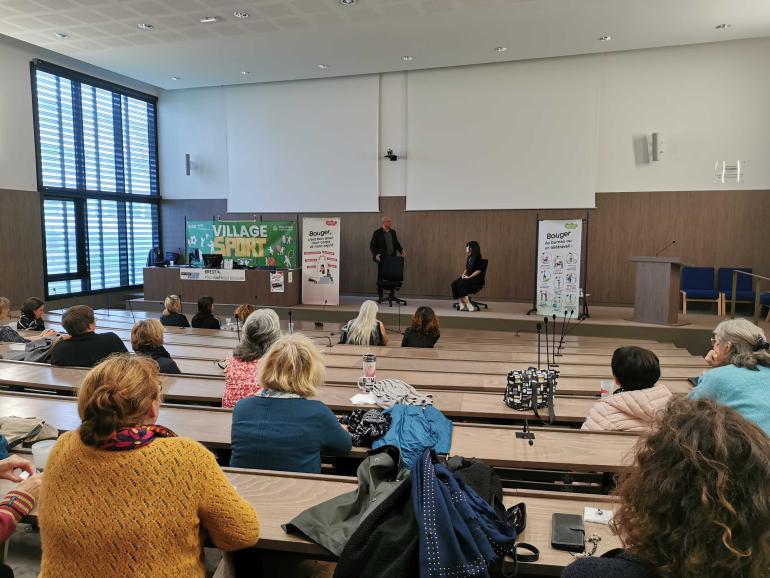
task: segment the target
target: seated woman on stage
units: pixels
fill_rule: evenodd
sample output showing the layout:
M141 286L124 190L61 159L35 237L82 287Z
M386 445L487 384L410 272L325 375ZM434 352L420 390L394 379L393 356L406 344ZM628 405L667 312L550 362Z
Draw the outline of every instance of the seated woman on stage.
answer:
M218 330L220 329L220 321L213 315L214 305L214 301L212 297L205 296L198 299L198 313L193 317L191 325L194 328L213 329Z
M480 280L482 255L478 242L474 241L469 241L465 248L467 256L465 268L460 278L453 281L451 285L453 298L457 300L459 305L459 310L475 311L475 307L470 302L468 295L477 291L481 288Z
M756 424L770 436L770 346L762 329L745 319L735 319L721 322L715 329L712 341L713 347L706 357L706 361L714 368L701 377L696 388L689 393L690 399L710 399L731 407Z
M612 550L599 557L583 558L568 566L562 574L563 578L585 578L744 577L767 576L770 568L770 500L768 493L770 474L770 439L755 425L730 408L710 401L694 401L681 398L671 402L652 431L642 438L633 465L622 474L615 493L621 500L615 507L611 527L626 548Z
M415 312L412 318L411 326L406 329L402 341L401 347L433 348L440 336L439 325L438 319L431 307L419 306Z
M9 319L10 307L10 300L4 297L0 297L0 342L24 343L28 343L31 339L27 339L22 336L14 329L6 325ZM36 339L36 338L54 336L57 332L53 330L44 330L37 336L33 336L32 339Z
M154 319L138 320L131 331L131 339L132 349L139 354L145 355L155 360L159 367L161 373L168 374L179 374L181 373L177 365L163 345L163 327L160 321Z
M237 307L234 312L234 316L239 324L240 324L242 327L246 320L256 309L253 305L249 304L242 304Z
M254 311L246 320L241 329L242 333L241 340L228 361L225 370L225 385L222 400L222 407L231 408L241 399L248 396L256 395L261 389L258 376L259 362L269 349L281 336L280 321L278 315L271 309L264 308Z
M378 346L383 346L388 344L388 336L384 325L381 321L377 320L378 307L377 303L371 300L365 300L361 306L358 316L354 319L348 321L342 329L339 343L342 344Z
M190 327L190 324L184 314L182 314L182 305L181 298L176 295L169 295L164 302L164 308L162 316L160 318L160 322L165 326L181 327L183 328Z
M145 357L123 355L109 358L88 373L79 389L78 410L82 423L78 429L62 435L50 454L43 479L39 511L40 531L43 548L40 578L65 578L107 576L170 576L204 578L206 574L203 556L202 529L219 549L230 551L253 546L259 538L260 524L254 508L240 496L223 472L211 452L193 439L176 436L171 430L156 424L161 401L161 389L157 364Z
M41 299L34 297L29 297L23 304L21 310L21 316L17 324L17 330L42 331L46 328L42 317L44 313L44 303Z
M321 455L340 455L348 453L352 446L351 436L338 422L331 410L321 401L306 399L314 396L318 387L324 383L325 371L323 360L318 350L308 337L299 333L279 338L260 362L259 381L263 389L257 395L243 398L236 405L233 411L231 436L232 452L230 466L234 467L316 473L321 473Z
M645 431L653 424L659 412L663 410L671 399L672 394L665 385L655 385L661 374L658 357L651 351L637 347L622 347L614 351L611 364L614 381L619 387L614 394L596 402L591 408L582 429L597 431Z

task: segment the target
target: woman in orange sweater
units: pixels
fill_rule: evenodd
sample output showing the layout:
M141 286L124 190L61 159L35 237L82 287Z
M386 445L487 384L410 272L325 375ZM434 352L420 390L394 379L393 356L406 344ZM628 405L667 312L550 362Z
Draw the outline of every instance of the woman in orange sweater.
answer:
M43 551L40 578L122 578L130 576L174 577L205 577L200 530L205 529L216 546L226 552L253 546L259 538L259 522L256 512L233 488L209 451L192 439L177 437L168 429L155 424L161 399L158 365L148 358L122 355L108 358L88 373L79 390L78 407L82 423L79 429L62 435L48 458L38 511Z

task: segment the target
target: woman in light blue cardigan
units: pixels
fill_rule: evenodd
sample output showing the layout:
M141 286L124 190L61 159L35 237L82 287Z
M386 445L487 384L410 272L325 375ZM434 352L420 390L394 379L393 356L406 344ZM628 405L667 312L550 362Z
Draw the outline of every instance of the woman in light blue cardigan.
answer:
M770 436L770 347L762 329L744 319L723 321L715 329L712 340L713 348L706 357L707 362L715 368L707 372L700 380L697 387L688 395L692 399L710 399L731 407L756 424Z

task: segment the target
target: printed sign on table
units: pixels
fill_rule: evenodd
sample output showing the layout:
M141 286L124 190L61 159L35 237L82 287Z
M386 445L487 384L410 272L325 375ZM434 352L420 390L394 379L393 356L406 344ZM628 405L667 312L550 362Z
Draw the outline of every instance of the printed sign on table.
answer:
M539 223L537 281L536 303L538 315L550 316L555 314L559 317L565 316L563 312L578 311L579 302L582 240L582 220L544 220Z
M241 282L245 281L245 270L221 269L191 268L179 268L180 280L194 280L217 281L234 281Z
M303 218L302 269L302 300L304 304L327 305L339 305L340 245L340 218Z

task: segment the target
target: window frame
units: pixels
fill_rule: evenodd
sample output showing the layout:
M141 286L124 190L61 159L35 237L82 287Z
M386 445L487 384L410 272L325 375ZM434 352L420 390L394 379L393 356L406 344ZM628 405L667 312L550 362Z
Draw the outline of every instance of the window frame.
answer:
M47 298L52 297L49 293L49 284L54 282L80 280L84 289L76 292L56 293L53 297L59 298L115 292L142 288L144 284L133 284L105 289L91 290L90 268L88 254L87 203L89 199L116 201L126 203L143 203L156 206L158 246L162 245L162 228L158 128L158 97L39 59L33 59L30 63L30 70L36 162L37 187L40 197L40 216L43 229L42 245L44 290ZM149 143L151 170L150 179L155 185L155 191L148 194L141 194L121 192L104 192L95 190L45 186L43 182L37 86L37 70L66 78L72 81L82 83L125 96L150 103L154 106L153 123L153 137ZM46 199L69 201L74 202L75 211L77 272L72 273L48 274L47 246L45 235L45 203ZM83 136L81 124L79 137L81 141Z

